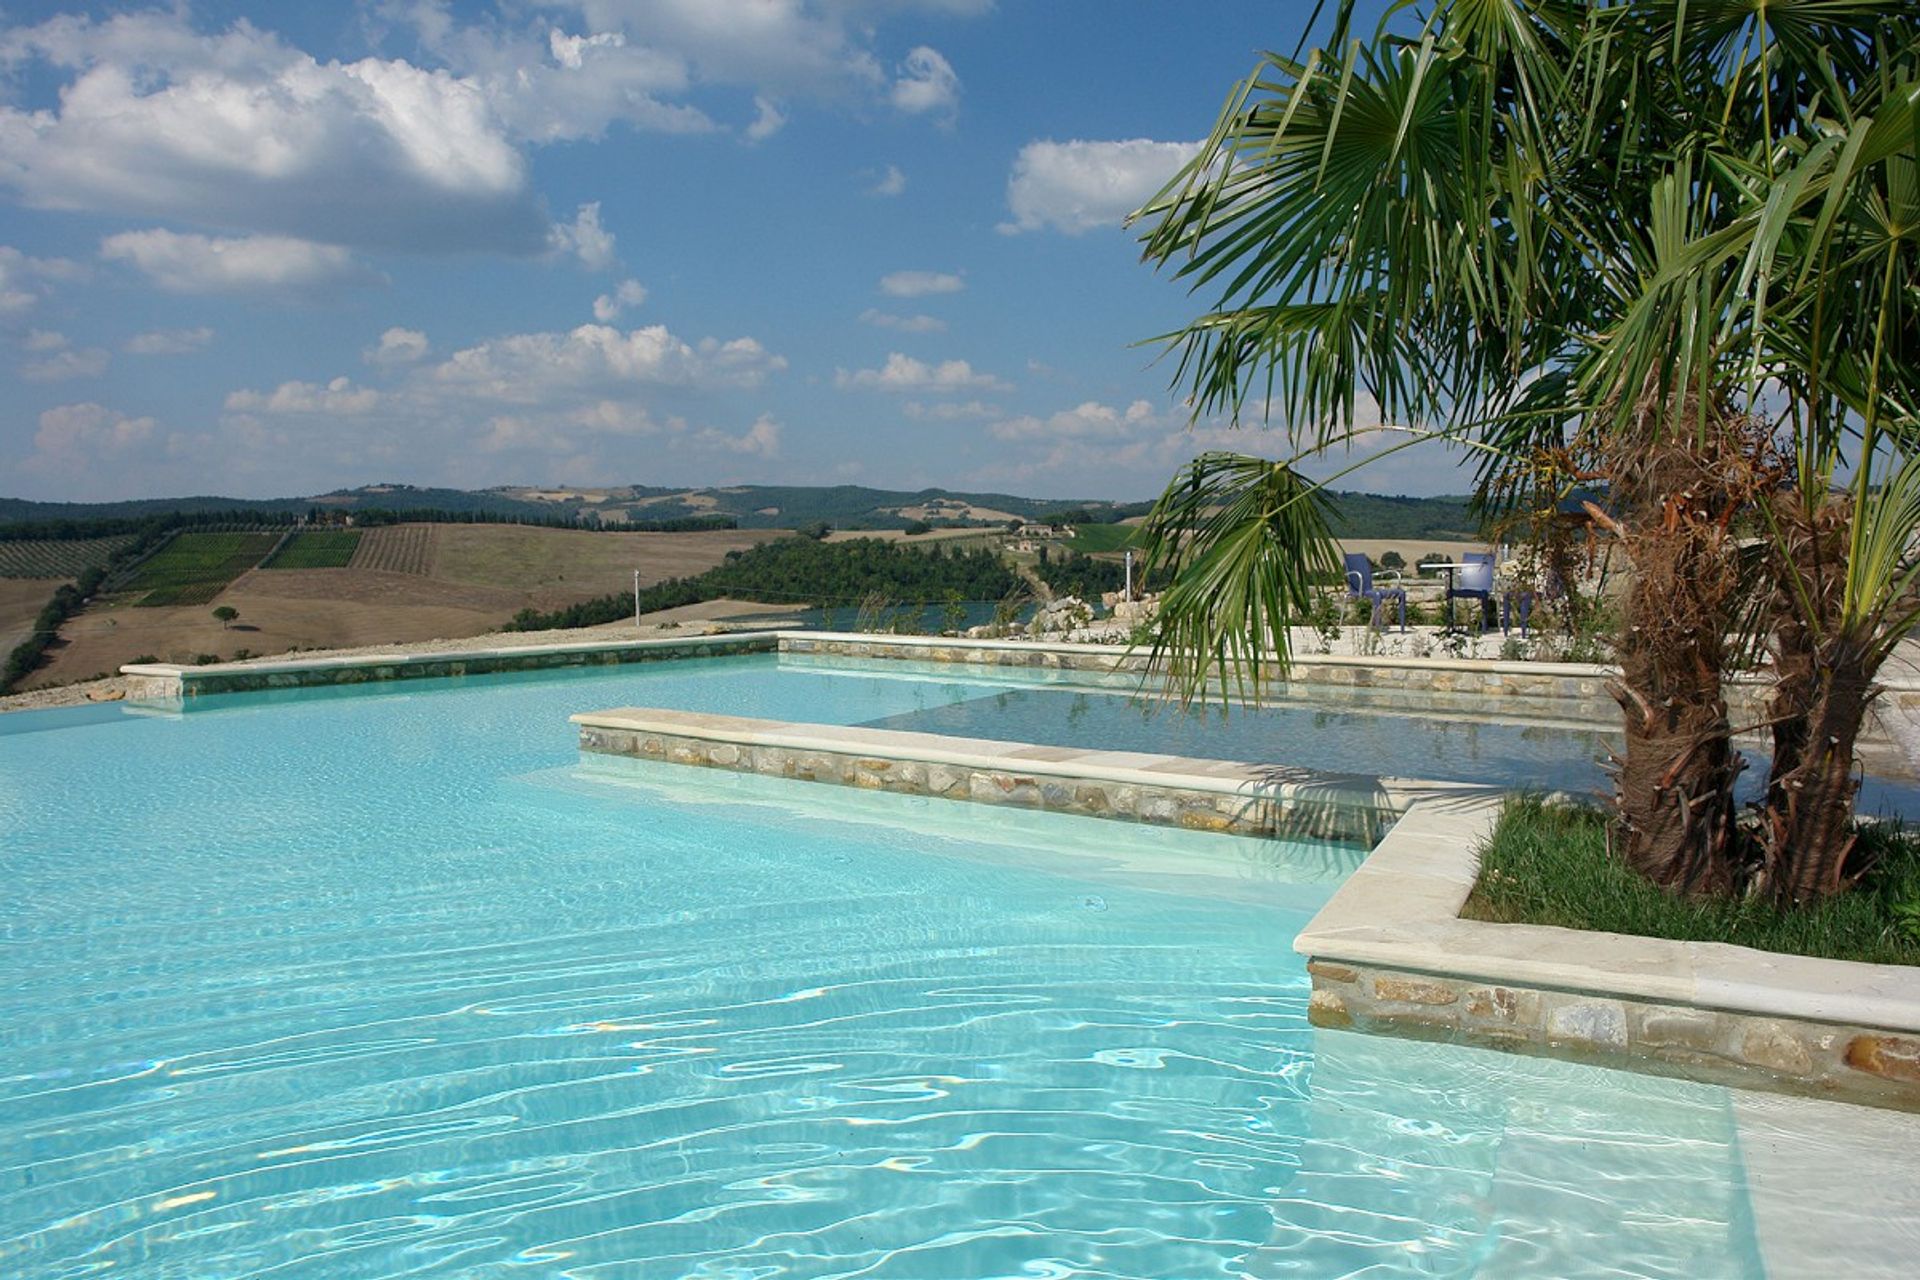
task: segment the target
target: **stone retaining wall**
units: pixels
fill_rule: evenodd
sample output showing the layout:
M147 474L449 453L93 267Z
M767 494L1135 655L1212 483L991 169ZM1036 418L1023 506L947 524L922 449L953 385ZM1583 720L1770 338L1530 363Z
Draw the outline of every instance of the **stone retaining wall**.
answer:
M1673 1004L1314 959L1309 1016L1314 1025L1464 1043L1742 1087L1826 1097L1920 1111L1920 1038L1863 1026Z
M1613 673L1609 667L1587 664L1295 654L1287 679L1293 682L1348 688L1569 701L1615 709L1605 684ZM783 631L778 645L782 653L1133 674L1148 673L1147 652L1100 645L1018 641L957 640L948 638Z
M1210 832L1375 843L1391 820L1387 793L1369 783L1336 779L1318 785L1231 774L1223 763L1049 748L880 730L801 725L645 709L576 715L582 751L830 784ZM1134 768L1116 770L1105 762L1125 758ZM1183 779L1182 763L1204 773Z
M1464 919L1459 915L1478 878L1478 851L1493 829L1502 804L1497 796L1415 803L1293 942L1311 977L1310 1019L1318 1026L1438 1040L1780 1092L1920 1111L1920 972L1908 966L1868 964L1765 952L1737 946Z
M121 667L130 682L128 699L138 701L167 701L213 694L576 667L774 652L778 641L774 632L754 632L674 639L569 644L445 652L208 665L140 664Z

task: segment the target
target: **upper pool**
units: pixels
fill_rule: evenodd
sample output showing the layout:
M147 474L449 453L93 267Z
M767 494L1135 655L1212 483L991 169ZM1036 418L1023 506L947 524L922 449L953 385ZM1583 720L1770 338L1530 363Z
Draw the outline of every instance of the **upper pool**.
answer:
M1316 1031L1306 1024L1307 977L1289 942L1362 852L1327 843L1242 840L656 766L582 762L568 713L634 703L860 724L942 714L1010 691L989 681L792 670L751 659L214 698L184 716L117 708L0 717L0 1275L286 1277L1595 1275L1740 1276L1761 1273L1733 1107L1725 1090L1547 1061Z

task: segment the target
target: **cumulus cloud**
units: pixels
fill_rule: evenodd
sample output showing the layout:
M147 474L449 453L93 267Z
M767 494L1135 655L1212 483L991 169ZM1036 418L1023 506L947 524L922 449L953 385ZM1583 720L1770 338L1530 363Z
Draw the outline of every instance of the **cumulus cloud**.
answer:
M866 389L899 392L955 394L970 391L1006 392L1012 389L1009 384L990 374L975 371L968 361L958 359L931 364L897 352L890 354L882 368L853 371L838 370L834 383L842 389Z
M867 189L869 195L888 198L900 196L906 191L908 183L905 173L896 165L888 164Z
M928 333L943 332L947 327L946 322L935 317L923 314L901 315L868 308L858 316L862 323L909 333Z
M63 258L38 258L30 256L11 246L0 246L0 316L20 314L33 308L45 294L47 281L78 279L86 270L79 264Z
M380 58L324 63L249 24L202 35L181 10L126 13L100 21L68 14L0 36L0 62L16 74L34 67L57 78L60 100L51 110L0 107L0 182L33 207L152 216L358 247L438 252L481 249L531 254L544 242L545 220L528 186L526 161L481 83L446 71Z
M269 394L248 390L237 390L227 395L224 407L229 412L251 413L357 415L369 412L381 403L381 393L371 388L354 386L347 377L336 377L324 385L311 382L291 381L283 383Z
M603 323L610 323L619 317L627 308L640 306L648 295L646 288L636 280L626 278L609 294L601 295L593 302L593 313L596 319Z
M997 228L1007 235L1051 228L1074 236L1101 227L1118 227L1126 216L1150 199L1199 149L1200 144L1139 139L1115 142L1035 141L1024 147L1016 158L1008 184L1007 199L1012 218Z
M1094 401L1087 401L1044 418L1026 415L1003 419L992 423L988 429L990 435L999 440L1084 438L1094 437L1119 438L1134 435L1149 427L1167 425L1149 401L1135 400L1123 410Z
M880 279L880 288L883 293L896 297L913 297L960 292L965 288L965 281L959 274L909 270L889 273Z
M695 442L705 447L728 453L769 458L777 457L780 451L782 426L769 415L762 414L744 433L734 435L715 428L703 428L695 437Z
M957 109L960 92L960 81L947 59L931 47L919 46L910 51L890 92L890 100L897 109L910 114L942 113L950 116Z
M110 362L110 354L103 348L75 348L63 334L50 331L32 330L23 343L23 348L36 357L21 365L20 376L28 381L51 382L86 377L97 377L104 374Z
M157 423L152 417L134 417L92 402L55 406L40 413L31 453L19 464L22 472L62 486L64 491L86 499L109 496L114 492L103 478L112 466L138 459L155 439Z
M379 366L403 366L415 363L427 356L430 346L427 336L423 331L395 326L384 331L376 345L363 351L363 358L367 363Z
M215 336L213 328L201 326L192 328L165 329L148 331L135 335L124 344L124 350L131 354L147 356L172 356L189 354L205 348Z
M709 338L691 345L658 324L625 332L604 324L588 324L564 333L543 332L511 335L461 350L427 372L440 388L511 402L540 401L561 387L583 390L622 383L699 387L754 387L769 374L785 368L787 362L748 336L727 341Z
M907 401L901 408L908 418L916 420L945 421L998 418L1002 416L1002 409L976 399L962 402L936 402L930 404L918 401Z
M754 102L756 113L755 119L745 128L745 136L749 141L760 142L778 133L787 124L787 116L776 103L763 95L756 95Z
M616 260L614 233L604 229L600 222L600 202L593 202L580 205L572 223L556 223L549 231L549 246L559 254L576 256L583 265L592 270L604 269L614 264Z
M20 376L28 381L45 382L65 381L78 378L97 377L105 373L110 361L110 354L103 348L66 349L23 364L20 369Z
M313 289L371 280L371 274L357 264L345 248L290 237L266 235L234 238L219 238L155 229L121 233L103 240L99 253L104 260L128 262L163 289L183 293L208 293Z

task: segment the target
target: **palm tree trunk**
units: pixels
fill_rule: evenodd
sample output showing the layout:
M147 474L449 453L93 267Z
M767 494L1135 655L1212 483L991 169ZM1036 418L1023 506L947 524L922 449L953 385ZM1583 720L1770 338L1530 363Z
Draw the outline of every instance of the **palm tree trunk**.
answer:
M1854 749L1866 715L1878 691L1873 682L1878 666L1866 637L1849 633L1841 616L1853 503L1846 495L1823 495L1810 510L1804 494L1783 492L1776 503L1769 575L1775 584L1769 602L1776 687L1768 704L1774 747L1759 835L1762 889L1784 902L1802 902L1842 890L1849 882L1847 864L1854 845Z
M1753 496L1759 448L1748 426L1707 405L1704 423L1696 401L1670 406L1653 393L1639 405L1640 430L1615 441L1607 469L1617 514L1589 509L1619 537L1632 569L1616 649L1621 675L1609 688L1624 712L1624 747L1616 762L1616 851L1630 868L1673 893L1721 895L1735 891L1741 879L1735 843L1734 785L1745 762L1733 745L1723 681L1728 655L1727 639L1739 600L1737 547L1729 529L1734 513Z
M1643 538L1623 610L1624 626L1617 650L1622 674L1609 688L1624 712L1624 746L1615 770L1617 851L1629 867L1664 888L1680 893L1726 894L1737 882L1733 845L1735 781L1745 762L1733 746L1716 644L1710 637L1680 635L1668 628L1677 587L1686 584L1698 598L1705 579L1716 578L1717 549L1705 546L1653 548ZM1657 565L1643 562L1654 549L1668 552Z
M1848 862L1854 847L1855 747L1865 717L1878 691L1868 646L1844 635L1818 647L1805 701L1804 734L1789 766L1771 777L1761 836L1764 888L1783 902L1801 903L1842 891L1851 884Z

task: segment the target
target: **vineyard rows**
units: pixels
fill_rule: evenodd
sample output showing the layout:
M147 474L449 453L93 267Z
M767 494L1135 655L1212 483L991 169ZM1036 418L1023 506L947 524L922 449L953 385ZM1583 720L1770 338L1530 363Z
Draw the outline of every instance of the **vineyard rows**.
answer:
M420 575L431 572L434 527L421 524L378 526L366 531L350 563L352 568Z
M347 567L353 560L363 536L360 530L312 530L293 533L279 551L260 565L263 569L286 570Z
M211 603L235 578L255 566L279 539L278 533L216 533L190 532L179 535L158 553L141 564L125 590L145 593L135 604L144 607Z
M75 579L88 568L105 564L114 553L134 541L134 534L98 538L63 540L16 540L0 541L0 578L53 579Z

